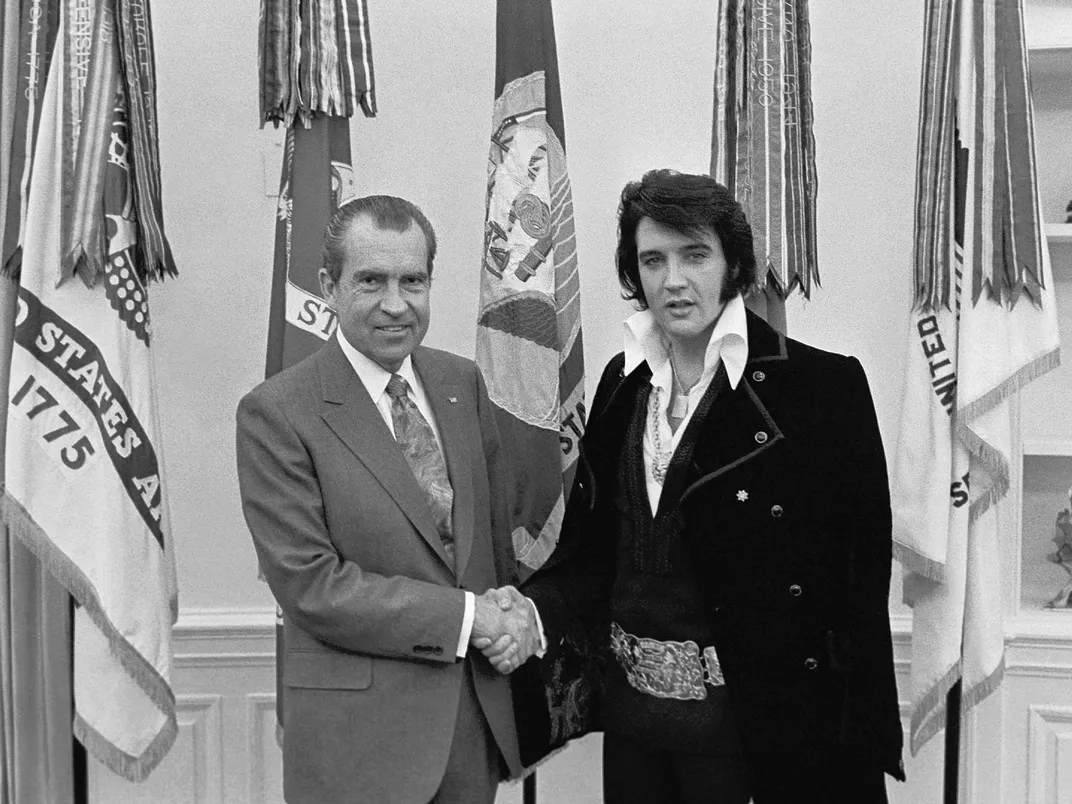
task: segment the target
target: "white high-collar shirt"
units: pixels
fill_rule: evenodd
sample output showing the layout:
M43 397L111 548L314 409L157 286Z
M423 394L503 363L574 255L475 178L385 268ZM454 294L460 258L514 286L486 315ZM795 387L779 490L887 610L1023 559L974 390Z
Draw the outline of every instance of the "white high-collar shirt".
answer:
M336 329L340 347L378 409L393 437L394 430L390 396L386 393L386 386L393 374L351 345L340 328ZM413 369L411 356L407 356L396 373L406 380L409 386L408 396L414 401L418 409L431 426L441 453L445 457L441 437L425 391ZM463 620L456 656L463 658L466 654L475 616L475 595L466 590Z
M653 467L656 427L663 455L669 458L676 450L698 404L709 387L720 362L725 365L730 388L737 389L748 359L747 319L743 296L737 295L726 304L714 327L705 353L704 366L701 378L684 398L688 410L675 431L671 430L667 416L673 379L669 342L650 310L639 311L624 321L624 372L626 376L646 361L652 372L647 421L643 444L645 480L652 513L656 514L663 486L655 478ZM659 414L657 420L654 414L657 395L659 399Z

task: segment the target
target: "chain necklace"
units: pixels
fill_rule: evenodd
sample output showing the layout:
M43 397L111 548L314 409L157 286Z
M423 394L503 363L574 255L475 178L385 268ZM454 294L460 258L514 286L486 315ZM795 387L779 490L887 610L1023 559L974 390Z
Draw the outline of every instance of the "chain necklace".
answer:
M653 478L659 485L663 485L673 454L673 450L663 454L660 435L661 389L656 386L652 417L652 431L653 453L651 465Z

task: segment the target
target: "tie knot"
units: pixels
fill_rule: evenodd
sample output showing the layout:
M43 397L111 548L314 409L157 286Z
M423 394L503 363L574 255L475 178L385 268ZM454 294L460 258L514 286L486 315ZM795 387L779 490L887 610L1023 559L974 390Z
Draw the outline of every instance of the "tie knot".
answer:
M390 397L407 397L409 388L407 381L398 374L393 374L386 385L386 391Z

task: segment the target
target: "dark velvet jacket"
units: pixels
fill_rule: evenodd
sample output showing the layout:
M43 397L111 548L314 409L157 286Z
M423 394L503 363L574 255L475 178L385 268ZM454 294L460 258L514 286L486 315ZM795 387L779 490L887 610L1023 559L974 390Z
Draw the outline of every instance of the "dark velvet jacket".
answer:
M712 382L714 397L706 417L692 419L682 439L694 439L692 459L676 511L704 592L707 611L745 753L754 768L769 761L879 768L903 780L902 741L887 603L891 568L891 515L885 459L867 379L857 359L825 352L784 337L752 313L748 314L749 361L737 389L731 389L721 365ZM650 392L650 371L645 363L625 377L622 353L608 363L599 383L580 450L579 466L555 554L522 588L540 610L551 648L543 660L532 660L514 674L514 692L524 763L531 764L573 737L600 729L601 671L607 660L607 603L615 573L618 461L638 396Z

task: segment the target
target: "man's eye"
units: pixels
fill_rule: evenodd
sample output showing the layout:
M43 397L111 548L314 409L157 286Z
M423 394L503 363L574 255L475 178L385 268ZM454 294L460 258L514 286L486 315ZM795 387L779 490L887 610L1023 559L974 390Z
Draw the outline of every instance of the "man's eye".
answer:
M642 265L645 267L649 267L653 268L658 266L662 262L662 258L658 256L654 256L642 259Z
M693 252L688 255L691 262L701 262L707 259L707 254L704 252Z

